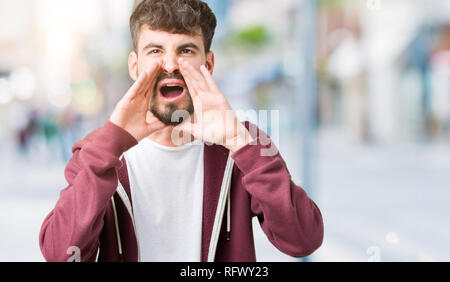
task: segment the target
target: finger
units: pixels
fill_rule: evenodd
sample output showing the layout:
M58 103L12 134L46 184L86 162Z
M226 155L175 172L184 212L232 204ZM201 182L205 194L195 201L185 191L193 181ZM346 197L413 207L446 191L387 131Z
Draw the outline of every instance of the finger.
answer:
M145 82L148 75L145 71L144 73L140 74L138 78L133 84L123 98L131 100L135 98L137 95L139 91L139 90Z
M192 66L189 62L184 63L184 64L187 68L190 73L191 73L192 77L193 80L200 92L201 91L205 91L209 90L208 84L207 83L204 77L200 71Z
M201 91L205 91L209 90L208 85L205 79L199 70L196 70L189 62L185 61L183 61L181 65L181 69L185 71L186 77L187 75L189 79L198 92Z
M195 100L198 95L198 92L199 90L197 86L194 82L189 72L186 72L188 71L180 66L180 71L183 77L189 92L193 100Z
M161 60L152 63L152 64L146 72L148 76L146 83L143 85L142 90L143 97L144 97L148 100L151 95L152 91L159 76L161 68Z
M219 92L219 89L217 85L212 77L212 76L209 71L208 71L204 65L201 65L200 68L200 70L203 75L210 90L214 91L215 93Z
M146 98L148 91L149 93L151 83L151 79L149 71L146 71L147 75L146 79L139 88L137 92L139 92L138 93L135 98L135 99L139 99L139 101L140 101Z
M143 78L143 80L138 83L135 90L134 89L134 94L130 99L130 101L134 100L138 99L137 100L141 101L144 99L145 99L147 93L148 93L151 83L151 79L149 69L142 74Z
M152 85L151 83L147 89L146 93L144 95L145 100L144 101L145 109L149 109L150 107L150 103L153 91L152 91L154 88L154 82Z
M151 69L148 70L151 82L153 84L157 81L157 79L159 76L161 72L162 61L163 60L159 59L149 68ZM155 85L151 85L153 86Z
M152 79L156 79L158 76L159 75L162 63L162 61L163 60L159 59L154 62L153 62L147 71L149 72Z
M182 75L186 83L190 93L192 97L198 96L197 95L198 89L192 78L192 77L189 71L184 67L183 66L184 61L181 57L178 61L179 63L179 68Z

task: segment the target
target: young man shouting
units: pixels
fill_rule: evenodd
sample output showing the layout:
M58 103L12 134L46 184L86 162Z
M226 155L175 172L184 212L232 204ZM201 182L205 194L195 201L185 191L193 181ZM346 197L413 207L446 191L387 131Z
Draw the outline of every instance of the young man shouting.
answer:
M45 219L40 232L40 246L45 259L52 261L256 261L252 228L252 217L256 216L271 243L281 251L295 257L308 256L321 245L323 238L323 222L319 209L302 188L294 184L285 163L278 152L268 155L261 152L275 147L268 136L250 123L240 123L230 106L211 76L214 68L214 55L210 48L216 25L216 18L206 3L199 0L144 0L133 12L130 22L134 50L129 55L129 74L135 82L118 103L105 124L72 147L73 156L64 170L68 185L62 192L55 207Z

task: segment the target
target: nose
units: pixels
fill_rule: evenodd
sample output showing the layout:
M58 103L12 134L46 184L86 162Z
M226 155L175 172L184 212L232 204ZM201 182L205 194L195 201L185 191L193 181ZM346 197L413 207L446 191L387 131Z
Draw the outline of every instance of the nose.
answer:
M167 54L164 58L162 68L168 73L173 73L177 70L179 70L179 68L178 59L176 55L172 54Z

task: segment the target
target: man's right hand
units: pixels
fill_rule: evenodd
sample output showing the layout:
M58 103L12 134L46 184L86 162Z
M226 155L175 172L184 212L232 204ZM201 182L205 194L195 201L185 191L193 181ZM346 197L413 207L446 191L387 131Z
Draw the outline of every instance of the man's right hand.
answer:
M166 125L159 120L150 112L149 107L150 101L155 84L161 68L161 62L159 61L153 63L150 68L139 76L139 77L120 101L119 101L109 119L113 123L130 133L138 142L156 131L165 127Z

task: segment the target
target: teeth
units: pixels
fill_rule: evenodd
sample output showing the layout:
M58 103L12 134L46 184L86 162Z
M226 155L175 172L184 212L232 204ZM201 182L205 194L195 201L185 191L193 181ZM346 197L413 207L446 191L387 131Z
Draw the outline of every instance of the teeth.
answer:
M168 84L165 86L170 87L176 87L180 85L175 84Z

